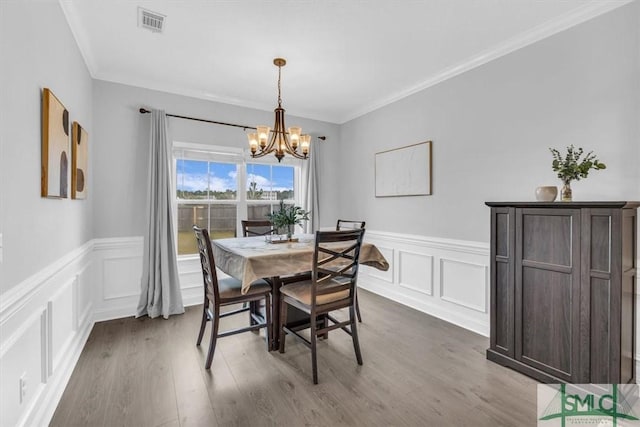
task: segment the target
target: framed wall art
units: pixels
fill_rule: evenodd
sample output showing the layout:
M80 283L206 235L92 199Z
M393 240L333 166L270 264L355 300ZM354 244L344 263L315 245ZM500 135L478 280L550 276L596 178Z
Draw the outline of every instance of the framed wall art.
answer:
M381 152L375 154L375 197L381 197L414 196L431 195L432 191L432 142L428 141Z
M61 198L68 197L69 140L69 114L64 106L48 88L44 88L42 98L42 134L41 193L42 197Z
M74 121L72 129L72 143L71 156L72 160L71 171L71 199L85 199L87 195L87 187L88 143L88 135L86 131L78 122Z

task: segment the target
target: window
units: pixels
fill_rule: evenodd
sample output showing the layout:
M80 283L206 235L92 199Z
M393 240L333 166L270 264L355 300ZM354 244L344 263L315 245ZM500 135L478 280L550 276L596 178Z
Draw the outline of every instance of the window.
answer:
M197 253L197 247L192 228L193 224L208 229L212 239L232 237L240 234L240 219L265 219L267 214L276 208L281 199L287 204L299 204L300 162L293 159L289 160L286 164L278 164L274 158L251 159L246 162L242 150L194 144L189 144L174 142L174 153L177 244L178 256ZM245 187L245 191L237 190Z
M246 165L247 173L246 181L247 185L246 199L247 197L247 219L265 219L266 215L274 210L281 199L287 204L295 204L295 170L293 166L252 163Z

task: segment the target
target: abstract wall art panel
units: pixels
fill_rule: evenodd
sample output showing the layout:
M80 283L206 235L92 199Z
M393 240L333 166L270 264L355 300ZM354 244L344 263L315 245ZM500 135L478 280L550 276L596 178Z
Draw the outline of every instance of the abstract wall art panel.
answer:
M74 121L72 132L72 148L71 152L72 156L71 179L71 199L85 199L87 195L87 177L88 151L87 147L88 143L88 135L85 129L79 123Z
M49 89L45 87L43 91L42 104L42 154L41 177L41 197L64 198L68 197L69 140L69 115L67 110Z
M375 154L375 197L420 196L432 194L431 176L432 158L432 141L424 142L381 152Z

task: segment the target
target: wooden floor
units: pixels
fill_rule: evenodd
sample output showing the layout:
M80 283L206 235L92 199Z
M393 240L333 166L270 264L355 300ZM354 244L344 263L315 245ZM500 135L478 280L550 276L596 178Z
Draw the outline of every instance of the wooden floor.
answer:
M207 333L201 348L195 345L202 307L189 307L185 314L167 319L130 318L97 323L92 332L51 422L52 426L206 426L225 425L258 426L536 426L536 381L486 360L485 355L488 339L360 289L359 294L364 323L358 324L364 365L357 366L350 337L341 331L333 331L327 341L320 341L318 349L319 385L312 385L309 350L289 336L286 354L267 353L263 334L246 333L220 339L210 372L203 368L208 341ZM223 319L222 328L248 323L248 316Z

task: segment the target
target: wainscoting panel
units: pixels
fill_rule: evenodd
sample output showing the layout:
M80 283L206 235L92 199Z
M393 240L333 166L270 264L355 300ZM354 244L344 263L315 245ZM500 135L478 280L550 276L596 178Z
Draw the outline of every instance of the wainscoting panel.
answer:
M101 290L101 295L97 301L94 315L95 321L102 321L131 316L135 315L140 293L142 273L143 237L127 237L123 238L95 239L94 244L95 276L98 280L97 288ZM178 269L184 306L203 303L202 274L199 257L195 256L179 257L178 262Z
M364 266L361 270L358 286L403 304L484 335L489 336L489 320L488 305L489 291L488 272L489 244L483 243L462 241L366 230L365 239L379 247L390 265L391 274L386 275L373 268Z
M184 305L187 306L202 304L204 296L203 285L203 276L199 256L194 256L192 257L183 257L178 259L178 268ZM220 279L227 276L218 269L218 278Z
M398 257L398 275L399 277L398 284L406 289L431 296L433 295L433 264L434 256L400 250Z
M487 306L487 290L489 286L488 266L466 262L445 258L440 258L440 295L442 300L484 313L488 313Z
M131 316L135 315L140 293L140 284L142 273L143 237L127 237L124 238L94 239L94 260L95 276L98 280L97 286L101 292L97 301L94 315L95 321L102 321Z
M377 247L385 258L389 261L389 268L387 271L383 271L375 269L368 269L370 276L385 282L394 283L394 263L390 262L394 259L394 249L381 246L377 246Z
M79 330L90 321L93 322L93 311L95 307L93 305L94 294L96 294L97 288L94 284L95 282L93 272L94 270L93 263L89 262L81 267L76 276L76 305L75 330Z
M49 302L47 307L48 317L48 325L51 330L49 334L50 340L49 346L50 350L49 376L54 373L64 357L67 351L68 346L71 345L76 327L74 321L76 308L75 293L75 289L77 285L77 280L75 276L64 284L52 297Z
M103 283L108 284L104 291L104 300L111 300L139 296L140 292L140 279L142 275L142 256L120 257L104 258L102 267L103 271Z
M24 324L10 336L6 338L3 332L2 339L7 338L3 343L0 352L0 408L0 426L15 426L21 423L20 419L34 404L42 390L46 367L46 349L43 345L42 335L47 331L42 328L42 317L43 311L39 311L26 318ZM26 384L23 397L20 388L21 379Z
M93 325L93 308L91 296L95 293L92 280L87 276L93 245L91 241L71 252L3 294L0 299L0 426L33 426L47 425L57 405Z

